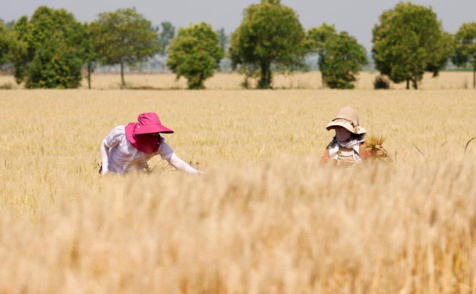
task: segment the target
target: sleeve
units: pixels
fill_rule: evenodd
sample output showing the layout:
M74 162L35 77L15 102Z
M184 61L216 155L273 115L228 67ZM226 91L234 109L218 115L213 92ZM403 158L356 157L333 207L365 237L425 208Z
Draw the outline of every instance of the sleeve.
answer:
M101 174L105 174L108 170L108 154L109 148L105 147L105 141L104 139L100 146L101 160L101 167L100 172Z
M359 156L364 160L368 159L373 157L373 155L372 151L368 149L362 145L361 145L359 149Z
M104 140L105 147L112 148L118 145L120 142L122 138L125 134L125 130L124 126L118 126L114 128L113 128L109 134L108 134Z
M169 163L173 166L179 170L189 174L201 174L203 173L195 169L186 163L176 155L173 153L170 159L168 159Z
M161 155L162 159L164 159L169 160L172 156L174 152L172 148L166 143L164 138L162 137L160 137L160 145L158 150L158 154Z
M326 148L320 160L319 165L320 166L325 166L329 161L329 153L327 148Z

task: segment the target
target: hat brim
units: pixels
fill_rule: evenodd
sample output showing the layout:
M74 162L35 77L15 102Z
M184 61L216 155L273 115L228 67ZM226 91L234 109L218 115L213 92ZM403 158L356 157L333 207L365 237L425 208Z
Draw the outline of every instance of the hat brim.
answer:
M141 126L137 125L134 130L134 134L137 135L147 134L156 133L174 133L174 131L162 125L149 125Z
M365 132L367 131L363 128L359 126L358 125L355 129L349 122L343 121L331 121L326 127L327 130L335 129L337 127L342 127L346 129L350 132L354 134L358 134L358 135L367 133Z

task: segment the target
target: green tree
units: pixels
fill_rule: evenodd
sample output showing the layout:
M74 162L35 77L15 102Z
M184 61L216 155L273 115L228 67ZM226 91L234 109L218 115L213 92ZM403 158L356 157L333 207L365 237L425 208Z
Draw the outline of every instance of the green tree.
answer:
M97 50L97 45L93 44L95 39L92 31L91 25L87 23L83 23L83 33L84 33L81 44L81 52L82 62L86 65L87 73L88 89L91 89L91 76L96 66L97 62L99 58Z
M372 51L376 66L380 73L388 76L394 83L407 82L407 89L409 89L411 81L414 89L418 89L418 83L423 77L424 71L431 71L436 76L439 70L445 65L451 53L451 46L450 41L443 31L441 25L432 9L410 3L401 2L393 10L385 11L380 17L380 23L375 26L373 30L373 47Z
M433 59L429 61L427 66L426 71L433 73L433 77L437 77L440 70L445 68L449 61L451 56L454 55L454 51L455 45L454 38L452 34L443 31L441 37L437 50L433 56Z
M320 27L314 27L310 29L307 34L307 39L309 50L310 52L317 53L320 55L324 52L323 47L328 38L337 34L337 32L334 25L328 25L327 23L323 23Z
M56 10L43 6L39 6L36 10L30 20L25 16L19 19L13 27L16 35L20 43L15 49L12 55L13 62L15 69L15 77L18 83L25 81L26 88L74 88L79 86L81 81L81 53L80 44L83 33L83 29L80 23L78 23L72 14L63 9Z
M2 20L0 20L0 66L10 61L11 59L10 54L11 56L12 47L14 46L15 38L13 35L12 31L5 26Z
M227 48L229 40L229 36L226 33L224 28L222 28L218 30L217 31L219 38L219 42L220 46L223 48L224 52Z
M308 33L308 40L311 52L317 52L319 56L318 64L321 71L324 83L331 88L344 89L354 89L355 75L362 69L362 65L368 64L365 48L362 45L358 44L356 39L345 32L337 33L333 25L328 25L324 23L321 27L311 28Z
M246 78L256 75L260 76L258 83L258 88L263 89L271 88L272 84L272 66L281 71L291 71L303 65L303 58L306 52L306 34L295 12L290 8L281 4L279 0L262 0L261 4L254 4L250 6L245 10L243 19L239 28L231 35L230 47L229 51L232 62L232 66L235 70L239 65L246 74Z
M455 36L455 54L452 61L455 65L460 66L465 66L469 63L473 68L473 88L476 89L476 22L472 22L468 23L464 23L459 29Z
M308 51L312 53L318 53L318 63L320 70L321 68L320 62L324 59L324 55L326 52L324 45L328 38L337 34L336 30L334 25L328 25L327 23L323 23L320 27L314 27L310 29L307 34L307 41ZM322 83L326 84L325 80L326 78L325 73L321 69Z
M30 42L27 41L32 38L30 31L31 29L27 16L23 16L15 22L13 26L13 30L17 37L18 45L11 53L11 58L14 68L14 76L18 85L25 80L27 75L28 70L28 66L31 61L34 57L35 53L35 47L33 45L29 46L29 44L35 43L30 40Z
M82 65L81 59L75 51L71 50L70 46L66 44L57 38L49 38L40 47L36 49L35 56L29 65L28 78L26 85L27 88L77 88L80 84L82 79L80 70Z
M159 35L159 42L162 46L160 54L164 56L167 54L167 50L169 46L171 41L174 39L175 35L175 27L170 23L172 22L162 22L161 25L162 29Z
M122 88L125 88L124 69L125 65L134 65L139 62L145 61L160 52L161 46L158 37L158 28L152 26L150 21L137 12L135 8L129 8L127 9L119 9L113 12L101 13L96 21L90 24L90 30L97 53L101 62L107 65L114 65L119 64L121 72L121 82Z
M167 62L167 66L179 77L184 76L188 81L188 89L204 89L204 81L208 78L213 76L215 70L219 68L219 63L225 54L219 43L219 35L212 29L211 25L202 22L179 30L177 36L172 42L168 50L169 56Z

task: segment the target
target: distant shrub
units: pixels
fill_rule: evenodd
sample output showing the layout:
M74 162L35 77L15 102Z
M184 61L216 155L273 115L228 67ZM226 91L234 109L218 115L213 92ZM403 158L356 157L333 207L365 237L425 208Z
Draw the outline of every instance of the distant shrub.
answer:
M6 84L1 84L0 87L0 89L9 90L13 88L13 85L10 83L4 83Z
M390 81L385 77L380 75L376 77L374 83L374 89L389 89L390 87Z

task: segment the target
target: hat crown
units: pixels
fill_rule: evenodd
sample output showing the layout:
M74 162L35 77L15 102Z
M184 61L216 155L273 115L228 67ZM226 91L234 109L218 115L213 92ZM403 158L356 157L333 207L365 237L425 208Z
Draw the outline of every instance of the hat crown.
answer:
M336 115L333 120L339 119L343 119L348 121L353 122L358 126L359 124L359 116L357 111L351 107L344 107L340 109Z
M155 125L161 125L160 119L156 113L143 113L138 116L138 126Z
M332 120L326 127L327 130L334 129L337 127L342 127L355 134L365 134L366 132L364 128L360 127L359 122L359 116L356 110L350 107L342 107L338 112Z

